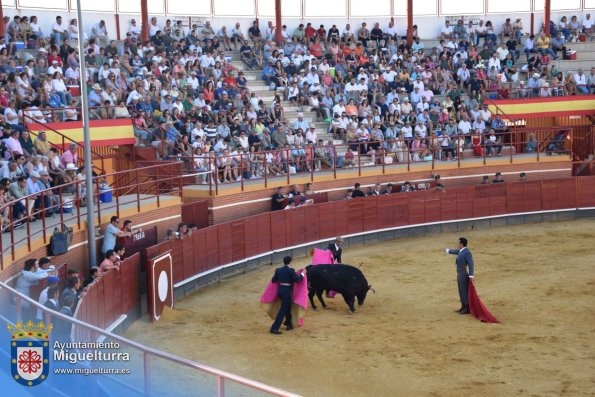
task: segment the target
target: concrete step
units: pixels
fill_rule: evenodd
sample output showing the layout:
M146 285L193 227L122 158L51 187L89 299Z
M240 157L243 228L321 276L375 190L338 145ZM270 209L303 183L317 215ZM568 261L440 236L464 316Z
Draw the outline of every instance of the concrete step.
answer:
M595 60L580 60L557 60L557 67L559 71L576 71L581 68L585 71L590 71L591 67L595 66Z

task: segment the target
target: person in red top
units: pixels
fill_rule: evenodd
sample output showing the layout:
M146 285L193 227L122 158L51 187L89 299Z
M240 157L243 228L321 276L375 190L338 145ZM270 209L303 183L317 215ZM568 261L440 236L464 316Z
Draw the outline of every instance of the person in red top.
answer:
M233 75L230 74L222 81L227 84L227 86L231 88L232 87L236 87L236 80Z
M325 26L321 24L319 29L317 31L317 37L321 39L324 43L327 43L327 33L324 27Z
M319 59L323 57L324 53L324 51L319 39L320 38L316 38L314 42L310 45L309 49L311 54L317 58Z
M61 57L58 54L56 50L52 50L50 55L47 57L48 65L51 65L54 60L58 62L58 64L62 69L63 65L63 61Z
M305 36L311 41L315 38L317 33L316 29L312 27L311 23L307 23L307 26L305 30Z

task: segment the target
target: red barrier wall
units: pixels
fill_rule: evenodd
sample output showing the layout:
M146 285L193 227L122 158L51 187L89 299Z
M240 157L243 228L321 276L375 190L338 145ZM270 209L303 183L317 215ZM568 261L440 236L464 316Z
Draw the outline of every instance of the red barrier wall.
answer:
M114 322L120 315L128 313L140 304L139 282L140 270L140 254L137 253L123 261L119 270L110 270L87 288L86 294L79 302L74 316L78 319L104 329ZM87 330L76 327L77 340L89 341L95 338L89 334Z
M479 217L485 217L526 212L584 207L595 207L595 176L525 182L490 184L450 188L443 190L420 191L329 202L287 210L265 213L226 223L216 225L195 231L191 236L182 240L169 240L147 249L147 258L151 258L168 250L172 251L173 260L174 284L210 269L269 251L343 235L394 227Z

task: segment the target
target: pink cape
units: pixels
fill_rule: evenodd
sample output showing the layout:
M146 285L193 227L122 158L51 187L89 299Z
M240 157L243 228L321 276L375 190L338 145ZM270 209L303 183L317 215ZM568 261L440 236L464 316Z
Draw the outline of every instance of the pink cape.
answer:
M468 295L470 311L476 318L483 322L492 323L500 323L488 310L484 305L478 295L476 290L472 279L469 279Z
M325 264L335 264L332 252L329 250L323 250L314 248L312 258L312 265ZM329 291L327 297L330 298L334 298L336 295L336 291Z
M293 326L296 326L296 318L297 320L297 326L303 326L305 314L307 308L308 300L307 277L304 271L304 276L303 280L294 284L292 298L293 298L291 310ZM260 299L261 308L274 320L281 306L281 301L278 297L278 293L279 283L274 283L269 281ZM301 272L301 268L297 273Z

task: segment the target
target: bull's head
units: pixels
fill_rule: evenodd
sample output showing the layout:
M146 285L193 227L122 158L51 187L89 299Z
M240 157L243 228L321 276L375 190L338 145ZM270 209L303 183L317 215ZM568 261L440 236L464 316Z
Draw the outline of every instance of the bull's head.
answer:
M368 291L371 290L375 295L375 291L370 284L369 286L368 284L368 288L366 289L361 293L357 295L358 306L359 305L363 305L367 295Z

